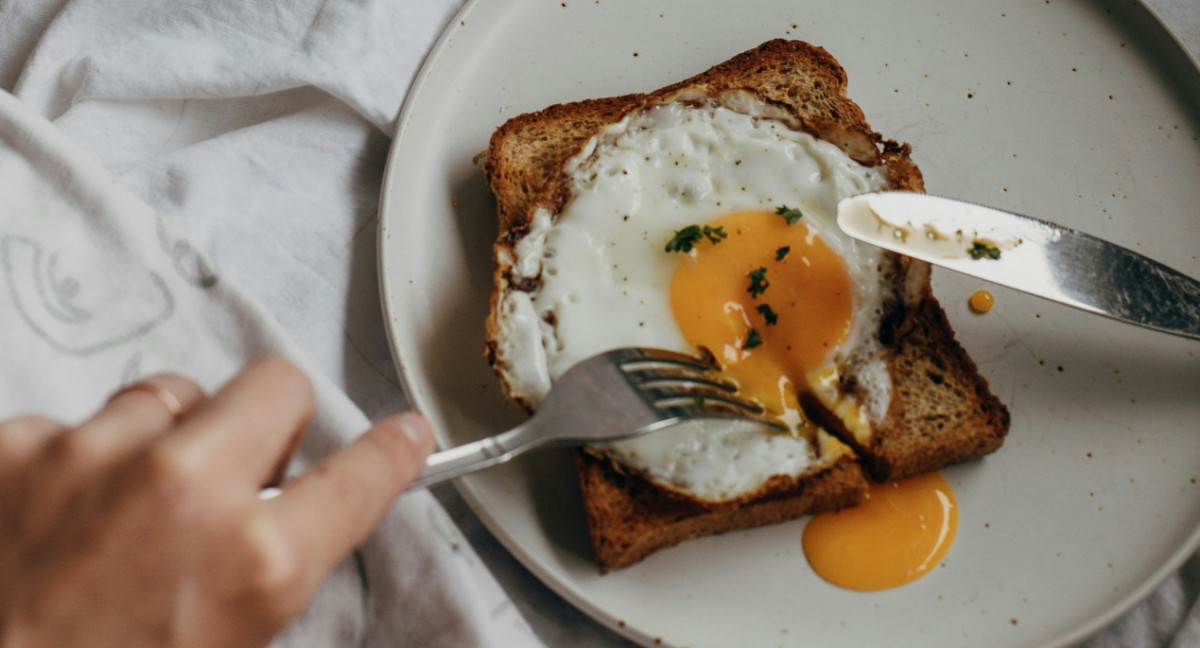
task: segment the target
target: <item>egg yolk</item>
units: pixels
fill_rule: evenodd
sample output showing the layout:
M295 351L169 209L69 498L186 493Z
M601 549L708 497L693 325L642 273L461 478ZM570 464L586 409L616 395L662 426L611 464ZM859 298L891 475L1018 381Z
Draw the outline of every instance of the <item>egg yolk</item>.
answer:
M739 394L759 402L770 415L795 426L803 420L796 391L805 385L805 373L825 363L831 350L848 338L852 319L851 281L842 258L800 219L792 223L775 211L747 211L729 214L707 224L713 240L702 240L675 268L670 291L673 314L684 337L692 346L705 348L714 355L724 374L739 384Z
M856 507L815 515L806 526L801 537L804 553L815 572L828 582L844 588L862 591L880 590L899 586L921 577L939 563L950 547L957 527L958 516L955 498L949 485L939 473L933 472L897 482L871 484L865 501Z

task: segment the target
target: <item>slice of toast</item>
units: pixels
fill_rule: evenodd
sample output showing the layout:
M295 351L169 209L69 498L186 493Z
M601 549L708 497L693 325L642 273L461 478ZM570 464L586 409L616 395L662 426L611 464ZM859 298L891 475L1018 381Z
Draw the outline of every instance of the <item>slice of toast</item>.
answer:
M867 434L853 432L814 395L802 397L808 416L851 446L856 453L831 451L822 467L797 478L775 480L750 496L723 503L700 501L646 479L598 453L583 451L576 453L585 515L599 563L613 568L633 564L655 550L693 537L766 524L858 503L865 490L862 468L877 480L896 479L982 456L1001 446L1008 428L1008 414L960 346L930 288L927 265L896 256L902 298L894 303L880 330L892 390L886 416ZM689 79L654 92L560 104L510 119L492 135L484 166L488 187L496 200L500 232L496 246L497 271L486 353L496 367L496 303L503 291L517 289L501 261L527 230L536 208L557 214L568 197L561 169L600 129L643 105L685 92L714 95L727 90L746 89L791 113L808 133L836 145L860 164L885 167L890 189L921 191L924 183L907 146L890 141L871 130L860 108L846 97L846 73L826 50L798 41L773 40Z

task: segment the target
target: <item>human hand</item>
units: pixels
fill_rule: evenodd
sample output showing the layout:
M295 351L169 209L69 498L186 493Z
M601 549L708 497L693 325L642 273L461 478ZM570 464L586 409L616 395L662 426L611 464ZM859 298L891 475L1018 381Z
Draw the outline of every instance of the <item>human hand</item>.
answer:
M43 417L28 416L0 423L0 645L7 648L97 646L177 648L188 646L263 646L306 606L328 573L371 531L394 499L420 472L433 443L427 422L413 412L380 421L350 445L286 485L277 497L261 499L258 492L279 479L313 413L313 393L307 378L289 361L271 356L253 363L211 398L187 378L163 374L118 392L101 411L76 428Z

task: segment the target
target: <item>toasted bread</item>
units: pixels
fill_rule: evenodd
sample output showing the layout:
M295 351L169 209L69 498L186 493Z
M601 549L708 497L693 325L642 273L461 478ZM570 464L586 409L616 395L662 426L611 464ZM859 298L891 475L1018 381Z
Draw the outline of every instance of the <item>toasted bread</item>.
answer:
M808 415L855 450L826 452L820 467L796 478L775 478L749 496L718 503L699 500L645 478L597 452L579 451L577 462L586 520L598 561L609 568L633 564L655 550L698 536L767 524L858 503L866 489L862 469L877 481L896 479L982 456L999 448L1008 430L1008 413L958 342L930 288L928 265L901 257L891 257L895 267L887 271L901 297L892 301L878 335L885 349L892 393L885 417L867 434L851 430L813 394L802 398ZM509 290L519 290L505 261L528 228L537 208L557 214L569 195L561 169L599 130L644 105L684 94L713 96L728 90L748 90L791 115L805 132L834 144L861 165L885 168L889 188L922 192L924 182L907 146L885 139L870 128L861 109L846 96L846 73L828 51L799 41L773 40L689 79L653 92L560 104L510 119L492 136L484 165L488 188L496 200L500 231L496 246L496 285L488 327L487 355L495 368L499 362L495 348L497 301ZM528 408L530 404L506 388L506 393Z

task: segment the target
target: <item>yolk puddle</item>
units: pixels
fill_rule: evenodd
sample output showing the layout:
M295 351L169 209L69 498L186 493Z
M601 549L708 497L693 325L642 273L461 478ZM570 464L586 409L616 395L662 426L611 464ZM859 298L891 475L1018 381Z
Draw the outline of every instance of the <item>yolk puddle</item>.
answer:
M801 220L791 224L782 216L770 211L744 211L729 214L707 224L727 235L715 243L704 241L679 261L671 283L671 302L675 318L685 339L694 346L709 349L726 375L738 383L740 394L759 401L769 414L791 423L802 419L796 392L804 383L805 372L819 367L831 351L848 337L852 320L851 281L843 260Z
M802 545L809 563L821 577L832 584L852 590L871 591L897 587L921 577L939 563L950 547L957 527L957 507L953 491L940 473L934 472L895 482L880 484L872 482L865 501L856 507L816 515L808 523L803 532Z

